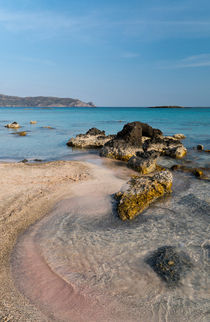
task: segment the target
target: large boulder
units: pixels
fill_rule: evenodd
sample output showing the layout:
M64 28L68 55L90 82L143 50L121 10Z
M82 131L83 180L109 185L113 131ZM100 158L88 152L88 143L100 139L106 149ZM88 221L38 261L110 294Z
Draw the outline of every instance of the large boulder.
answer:
M172 173L168 170L164 170L149 176L145 175L140 177L136 177L131 179L128 185L128 189L123 192L118 192L115 196L118 201L118 206L117 206L119 217L123 220L130 220L134 218L145 210L152 203L159 198L166 194L171 193L173 178Z
M156 273L163 281L167 283L168 286L178 286L180 281L192 267L192 265L190 257L182 251L178 251L175 247L171 246L164 246L159 248L146 258L146 262Z
M68 146L77 148L92 149L97 149L103 147L105 143L106 143L112 139L113 139L114 136L112 135L107 136L105 135L105 131L101 131L96 128L92 128L85 133L87 134L80 134L75 137L77 138L71 138L67 143Z
M101 156L115 159L119 160L128 161L131 157L135 155L137 151L143 152L142 145L144 141L148 139L157 137L163 133L159 130L153 128L147 124L139 122L134 122L130 123L127 123L120 132L118 132L116 136L112 140L107 142L102 149L100 153Z
M156 162L160 154L158 152L152 151L146 152L142 152L138 151L135 156L131 157L129 161L128 162L128 167L129 167L137 171L141 174L147 174L152 172L156 170L157 166Z
M187 151L187 150L179 140L173 137L169 136L157 136L150 139L145 140L145 141L143 145L143 150L146 151L154 151L158 152L162 155L171 156L169 157L176 158L182 158L186 155Z
M16 122L12 122L14 123L10 123L6 125L5 126L5 127L10 128L16 129L20 128L20 125Z

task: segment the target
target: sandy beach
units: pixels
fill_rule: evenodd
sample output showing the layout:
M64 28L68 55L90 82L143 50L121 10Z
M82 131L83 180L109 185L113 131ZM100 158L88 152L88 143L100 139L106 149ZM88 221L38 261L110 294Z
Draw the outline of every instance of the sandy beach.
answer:
M25 231L28 227L50 211L51 208L60 200L69 194L70 186L82 180L87 180L90 175L89 169L87 165L81 162L56 161L58 162L52 162L37 164L11 163L0 163L0 170L1 183L0 188L0 243L1 247L0 258L0 321L47 321L49 320L21 294L17 290L11 277L10 264L10 255L18 236Z

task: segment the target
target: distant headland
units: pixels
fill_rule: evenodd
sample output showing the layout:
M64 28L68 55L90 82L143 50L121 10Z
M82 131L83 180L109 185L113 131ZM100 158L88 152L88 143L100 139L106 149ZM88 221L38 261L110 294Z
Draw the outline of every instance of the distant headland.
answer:
M0 94L0 107L95 107L95 105L91 102L86 103L78 99L67 98L49 97L40 96L34 97L24 97L12 96L4 95Z
M150 108L185 108L182 106L154 106L152 107L147 107Z

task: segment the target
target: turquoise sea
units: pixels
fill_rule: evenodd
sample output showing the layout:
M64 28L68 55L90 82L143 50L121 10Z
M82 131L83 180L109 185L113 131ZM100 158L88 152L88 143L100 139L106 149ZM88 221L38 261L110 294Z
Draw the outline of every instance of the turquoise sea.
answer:
M80 133L85 133L89 128L94 127L105 130L107 134L113 134L122 129L124 124L131 121L139 121L147 123L156 128L160 128L166 136L177 133L184 133L187 137L184 143L189 150L198 144L203 144L208 150L210 147L210 108L161 109L139 108L122 108L100 107L98 108L0 108L0 159L3 160L19 161L25 158L29 160L38 159L46 160L65 159L70 159L82 151L72 151L72 149L66 146L66 142L73 136ZM5 128L4 125L14 121L18 122L22 126L20 131L29 131L26 137L20 137L12 134L14 130ZM31 125L29 120L37 120L37 125ZM50 125L53 129L42 128ZM199 156L203 161L204 156Z

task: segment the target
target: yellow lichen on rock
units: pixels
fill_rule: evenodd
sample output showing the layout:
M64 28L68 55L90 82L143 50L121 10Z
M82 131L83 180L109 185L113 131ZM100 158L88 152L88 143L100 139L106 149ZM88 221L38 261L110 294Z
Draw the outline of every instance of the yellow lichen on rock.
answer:
M118 193L116 196L119 201L118 206L118 211L119 217L123 220L127 220L127 219L131 220L141 213L154 201L168 193L171 193L172 183L172 174L167 169L166 171L162 171L151 176L144 176L131 179L130 184L128 190L123 193Z

